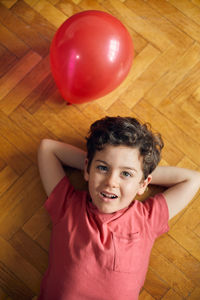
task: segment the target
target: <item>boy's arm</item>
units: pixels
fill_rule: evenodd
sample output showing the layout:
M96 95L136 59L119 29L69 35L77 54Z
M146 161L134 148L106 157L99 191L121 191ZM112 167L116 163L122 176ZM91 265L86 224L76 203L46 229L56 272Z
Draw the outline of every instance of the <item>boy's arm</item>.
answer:
M79 169L83 169L84 165L85 156L85 152L80 149L68 144L48 139L45 139L41 141L38 151L38 162L39 170L42 182L45 190L48 196L49 196L52 191L57 184L65 175L64 168L63 170L62 164Z
M190 202L197 192L200 187L200 173L196 171L182 168L174 167L166 167L157 167L152 174L152 179L151 183L154 184L168 187L163 193L166 199L168 205L169 211L169 217L171 218L181 211Z

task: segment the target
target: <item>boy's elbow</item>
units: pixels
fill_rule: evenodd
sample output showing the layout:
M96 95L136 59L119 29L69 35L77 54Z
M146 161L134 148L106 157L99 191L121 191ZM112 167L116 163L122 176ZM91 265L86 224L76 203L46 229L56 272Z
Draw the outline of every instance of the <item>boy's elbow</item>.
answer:
M38 149L38 155L40 153L45 146L46 142L46 139L42 139L39 144Z
M198 185L200 188L200 172L197 172L196 179Z
M50 143L50 140L45 138L46 139L43 139L41 140L39 145L38 148L37 154L38 158L38 160L42 157L47 153L49 152L50 146L49 147Z
M191 179L191 181L195 189L198 191L200 187L200 172L196 171L195 171L194 175Z
M50 146L49 145L49 144L51 140L46 138L45 138L41 140L38 148L38 151L42 149L44 149Z

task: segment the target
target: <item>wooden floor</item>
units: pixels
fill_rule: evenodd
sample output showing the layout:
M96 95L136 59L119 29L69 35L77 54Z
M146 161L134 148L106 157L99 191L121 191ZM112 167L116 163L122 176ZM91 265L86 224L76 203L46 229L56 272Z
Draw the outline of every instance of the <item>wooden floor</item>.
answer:
M35 299L39 292L40 283L47 266L49 241L51 230L50 220L43 207L46 197L41 184L37 168L36 155L41 138L52 138L68 142L85 149L84 138L91 122L106 115L113 116L132 116L151 123L154 129L160 131L165 141L165 147L161 164L200 169L200 0L143 0L101 0L97 1L89 0L23 0L25 1L5 0L0 2L0 53L1 57L0 70L0 278L0 300L13 299L22 300ZM67 106L59 94L53 81L49 65L49 47L56 30L67 18L75 13L90 9L107 11L122 21L131 34L135 47L135 59L128 77L116 90L101 99L80 105ZM167 300L200 300L200 195L197 195L186 209L170 221L170 231L157 240L152 252L146 282L138 300L162 299ZM71 180L77 188L84 188L82 174L74 170L67 170ZM156 188L150 188L149 193L155 192Z

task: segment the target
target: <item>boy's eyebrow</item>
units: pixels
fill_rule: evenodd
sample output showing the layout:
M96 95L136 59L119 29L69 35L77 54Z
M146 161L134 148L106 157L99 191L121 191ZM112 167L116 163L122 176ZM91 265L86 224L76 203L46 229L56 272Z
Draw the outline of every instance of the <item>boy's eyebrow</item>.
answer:
M138 173L138 171L134 168L132 167L122 166L119 168L124 169L128 169ZM100 162L104 164L108 165L108 163L102 160L96 160L96 162Z

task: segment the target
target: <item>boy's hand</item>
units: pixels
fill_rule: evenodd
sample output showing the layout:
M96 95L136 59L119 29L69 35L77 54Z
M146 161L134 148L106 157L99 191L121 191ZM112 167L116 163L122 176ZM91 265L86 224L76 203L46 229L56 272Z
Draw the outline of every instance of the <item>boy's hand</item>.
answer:
M49 196L52 191L57 184L65 175L64 168L63 170L62 164L79 169L83 169L84 165L85 156L85 152L71 145L49 139L45 139L41 141L38 151L38 162L39 170L42 182L45 190L48 196Z
M163 193L166 199L168 205L169 211L169 217L172 218L184 208L190 202L197 192L200 187L200 173L193 170L175 167L157 167L152 174L152 179L151 183L159 185L169 187Z

